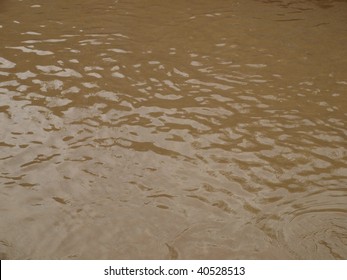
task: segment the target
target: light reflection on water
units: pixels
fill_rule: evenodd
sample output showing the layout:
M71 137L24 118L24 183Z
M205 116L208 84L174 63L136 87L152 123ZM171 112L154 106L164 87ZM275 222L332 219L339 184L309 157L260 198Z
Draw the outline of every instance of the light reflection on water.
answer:
M346 163L347 9L346 1L311 1L175 1L169 4L158 1L62 1L54 3L9 0L0 2L0 104L0 211L0 258L5 259L170 259L347 259L347 167Z

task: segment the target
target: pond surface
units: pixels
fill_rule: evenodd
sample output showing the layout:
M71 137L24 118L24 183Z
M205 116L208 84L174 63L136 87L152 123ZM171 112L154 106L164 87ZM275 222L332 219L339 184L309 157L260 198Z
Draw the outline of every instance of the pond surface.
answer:
M254 1L216 0L212 1L110 0L36 1L0 0L0 259L347 259L347 1Z

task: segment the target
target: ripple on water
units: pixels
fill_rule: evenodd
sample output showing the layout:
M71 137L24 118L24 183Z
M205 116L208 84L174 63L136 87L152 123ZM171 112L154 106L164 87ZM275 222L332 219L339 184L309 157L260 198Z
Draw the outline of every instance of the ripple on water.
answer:
M338 1L329 1L329 9L324 10L320 1L269 1L199 2L175 1L144 7L143 1L115 2L90 0L82 5L78 1L67 9L63 2L29 4L24 1L11 1L0 16L4 19L0 29L6 39L0 43L0 132L0 162L0 211L0 258L94 258L249 259L259 258L346 259L346 184L347 180L345 101L346 81L346 32L340 27L346 24L345 5Z

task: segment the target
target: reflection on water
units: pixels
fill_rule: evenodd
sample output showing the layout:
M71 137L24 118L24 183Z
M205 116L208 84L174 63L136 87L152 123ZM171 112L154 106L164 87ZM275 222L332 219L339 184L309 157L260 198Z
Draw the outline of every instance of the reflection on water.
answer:
M346 142L347 38L347 1L162 1L156 0L128 1L30 1L9 0L0 2L0 82L0 258L5 259L171 259L347 259L347 174Z

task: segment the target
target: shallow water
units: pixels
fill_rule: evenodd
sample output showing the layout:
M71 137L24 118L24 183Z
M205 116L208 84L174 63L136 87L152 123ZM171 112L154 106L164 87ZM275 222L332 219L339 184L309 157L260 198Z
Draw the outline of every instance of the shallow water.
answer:
M347 259L347 253L347 15L347 1L239 1L227 0L205 1L111 0L37 1L0 0L0 259Z

